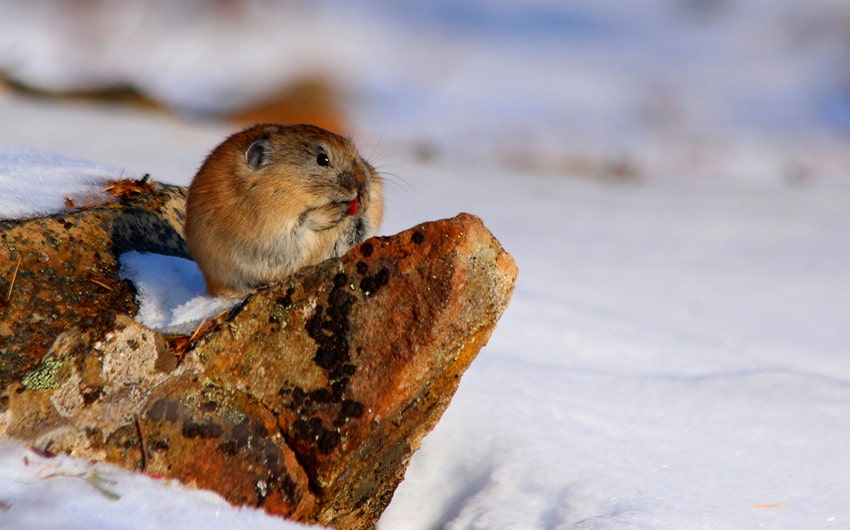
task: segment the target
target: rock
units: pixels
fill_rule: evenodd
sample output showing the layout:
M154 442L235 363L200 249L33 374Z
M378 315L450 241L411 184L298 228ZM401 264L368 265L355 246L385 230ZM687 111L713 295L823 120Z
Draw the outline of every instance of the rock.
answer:
M178 358L159 334L133 321L132 287L117 279L117 255L134 247L186 255L180 234L182 189L162 187L134 199L38 220L2 224L6 266L22 261L11 299L3 309L5 343L0 375L8 386L0 405L0 436L22 439L44 450L107 461L218 492L232 503L259 506L274 514L339 528L372 528L403 477L410 457L447 408L463 373L490 336L512 293L517 271L514 262L477 218L464 213L453 219L424 224L390 237L371 238L342 257L300 271L283 282L259 289L205 334L190 341L190 349ZM102 254L97 284L86 280L93 270L84 257L72 263L65 278L41 272L38 253L72 259L60 231ZM32 321L26 317L31 300L46 316ZM46 312L47 293L54 293L55 310ZM140 238L142 224L158 237ZM84 293L103 286L112 288L95 296ZM10 332L20 325L27 331L21 336Z
M153 190L87 209L72 209L61 214L22 221L10 220L0 221L0 390L32 370L60 334L75 326L90 328L98 325L104 311L135 315L138 309L132 284L118 277L118 256L124 251L135 249L188 257L182 232L185 192L183 188L160 185Z

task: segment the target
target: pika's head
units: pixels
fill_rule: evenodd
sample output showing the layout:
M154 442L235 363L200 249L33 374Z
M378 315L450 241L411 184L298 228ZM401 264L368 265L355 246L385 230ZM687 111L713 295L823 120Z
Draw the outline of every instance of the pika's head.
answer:
M312 125L298 125L286 126L270 124L257 126L240 133L246 137L236 143L244 148L237 183L248 197L254 192L271 195L288 203L297 203L303 206L301 215L319 214L328 220L368 210L376 195L380 194L381 180L374 168L360 156L351 140Z
M208 285L230 283L230 290L243 292L246 285L257 285L286 275L303 266L341 255L354 245L375 234L381 222L383 213L382 180L374 168L360 156L350 139L311 125L261 124L234 134L217 147L207 158L190 186L187 207L186 236L189 248L208 280ZM235 277L236 281L224 281L227 276Z

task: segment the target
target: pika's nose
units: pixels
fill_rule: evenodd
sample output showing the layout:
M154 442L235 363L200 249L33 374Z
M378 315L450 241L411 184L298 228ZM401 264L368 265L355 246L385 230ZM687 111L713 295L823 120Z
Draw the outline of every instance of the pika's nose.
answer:
M354 164L349 168L345 169L338 174L338 181L340 185L348 189L356 190L361 193L366 188L366 174L362 167L358 164Z

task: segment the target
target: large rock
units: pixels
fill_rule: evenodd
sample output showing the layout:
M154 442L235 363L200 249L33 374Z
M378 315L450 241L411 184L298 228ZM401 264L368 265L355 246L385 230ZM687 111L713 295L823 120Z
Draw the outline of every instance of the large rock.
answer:
M181 233L183 189L161 186L132 199L48 218L2 224L3 244L0 267L19 268L8 302L1 309L3 338L0 379L8 387L0 399L0 435L25 440L45 450L109 461L218 492L233 503L260 506L271 513L341 528L372 528L390 499L422 437L433 428L448 405L466 368L488 339L510 298L517 271L512 259L475 216L463 214L451 220L426 223L394 236L369 239L344 256L301 271L283 282L259 290L207 332L188 341L189 351L173 353L160 334L131 320L136 309L131 287L117 278L117 255L133 247L185 256ZM71 246L99 253L97 282L93 282L91 257L74 257Z

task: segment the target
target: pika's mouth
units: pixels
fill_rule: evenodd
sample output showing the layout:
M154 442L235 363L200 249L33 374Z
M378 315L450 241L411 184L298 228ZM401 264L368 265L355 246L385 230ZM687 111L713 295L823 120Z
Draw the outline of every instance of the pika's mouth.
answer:
M345 212L345 215L350 216L356 215L363 210L363 195L357 192L352 198L333 202L334 206Z
M360 195L358 194L348 203L347 214L352 216L357 214L360 204Z

